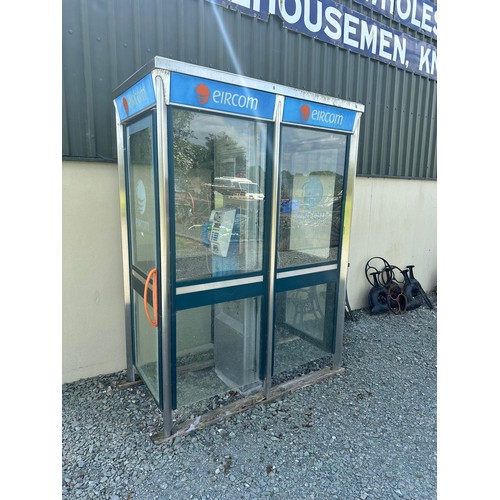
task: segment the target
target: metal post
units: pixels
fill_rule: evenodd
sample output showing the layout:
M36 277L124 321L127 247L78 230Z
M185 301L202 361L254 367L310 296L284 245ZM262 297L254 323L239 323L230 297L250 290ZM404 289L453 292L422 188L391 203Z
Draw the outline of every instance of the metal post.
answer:
M120 121L118 110L116 110L116 124L117 146L118 169L119 189L120 217L122 244L122 255L124 294L125 332L126 342L127 382L135 382L135 370L133 360L133 348L131 314L130 275L128 244L127 210L124 156L124 129Z
M167 121L167 111L164 90L164 81L158 74L155 78L155 86L157 102L157 133L158 155L158 174L160 241L161 277L161 317L162 347L161 351L162 369L163 423L163 433L166 438L172 434L172 397L171 356L171 304L170 247L169 229L170 225L169 201L168 146Z
M345 317L345 305L347 285L347 277L349 253L352 212L354 188L356 173L357 158L361 113L357 112L356 120L350 142L349 150L346 193L343 223L342 244L340 251L340 263L338 287L337 314L335 336L335 352L333 358L333 368L336 369L340 368L342 363L342 352Z
M276 109L274 125L274 135L272 171L270 211L271 215L270 227L269 260L268 286L267 293L268 300L267 307L267 337L266 366L264 384L264 396L269 399L271 389L272 367L274 333L274 304L276 269L277 230L279 207L278 201L279 197L279 167L280 131L284 97L277 95L276 102Z

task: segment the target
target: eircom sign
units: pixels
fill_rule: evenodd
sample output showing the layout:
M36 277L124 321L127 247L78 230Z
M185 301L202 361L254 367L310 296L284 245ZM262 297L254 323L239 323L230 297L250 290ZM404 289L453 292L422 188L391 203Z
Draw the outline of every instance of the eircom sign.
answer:
M154 105L156 101L155 92L151 75L147 75L114 100L119 116L120 120L123 121Z
M275 95L265 92L220 82L177 73L171 73L171 84L170 101L174 103L232 113L242 115L271 120L274 114L275 100Z
M318 127L348 132L353 132L356 115L355 111L328 105L286 97L284 107L283 118L283 122L292 123L302 125Z

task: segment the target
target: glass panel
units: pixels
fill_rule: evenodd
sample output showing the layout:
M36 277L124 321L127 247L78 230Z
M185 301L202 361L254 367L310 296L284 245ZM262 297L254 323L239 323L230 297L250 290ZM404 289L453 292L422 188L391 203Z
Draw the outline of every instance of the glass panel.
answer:
M274 361L274 373L280 373L287 370L292 370L309 362L323 357L332 350L333 340L334 313L333 308L335 286L333 282L284 292L277 293L275 311L276 319Z
M153 167L153 143L151 119L146 119L145 121L130 127L129 132L128 142L130 219L131 233L132 264L147 272L156 266L156 227ZM147 127L135 131L141 125Z
M134 290L133 297L133 302L135 325L135 330L138 334L135 337L135 348L136 366L144 382L151 392L157 401L159 401L159 375L158 352L158 330L148 322L144 308L143 297ZM152 308L150 306L149 315L153 316Z
M178 109L173 109L174 145L175 217L176 277L179 281L258 271L262 270L263 233L267 124L255 121Z
M259 376L261 309L261 297L245 299L191 309L177 312L176 331L177 387L177 407L224 393L231 389L236 389L245 394L261 387Z
M132 266L140 269L147 274L152 269L157 267L156 250L156 221L153 143L153 117L149 116L127 127L127 164L131 262ZM160 384L158 354L158 328L151 326L145 313L143 298L141 294L134 290L132 296L134 344L134 363L142 379L157 401L160 402ZM151 307L149 311L150 316L155 317Z
M281 200L279 225L278 268L284 268L319 263L327 261L337 260L341 218L343 181L346 152L346 136L324 131L285 126L282 129L280 176L280 194Z

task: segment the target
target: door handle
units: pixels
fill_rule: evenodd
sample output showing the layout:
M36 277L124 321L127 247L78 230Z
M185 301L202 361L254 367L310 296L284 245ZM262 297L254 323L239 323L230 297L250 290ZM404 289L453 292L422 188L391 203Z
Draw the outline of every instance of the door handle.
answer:
M157 269L153 268L149 273L146 280L144 290L144 296L143 294L144 302L144 307L147 318L150 324L154 327L158 327L158 308L157 285ZM154 320L152 320L149 311L148 305L147 298L149 283L152 279L153 306L153 312Z

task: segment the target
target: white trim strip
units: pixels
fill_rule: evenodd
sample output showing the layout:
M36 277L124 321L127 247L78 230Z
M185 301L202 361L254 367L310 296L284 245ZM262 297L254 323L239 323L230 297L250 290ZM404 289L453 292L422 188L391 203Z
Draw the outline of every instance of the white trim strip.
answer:
M255 277L250 277L238 279L223 281L204 283L196 285L190 285L182 287L177 287L176 291L176 295L181 295L185 294L211 290L220 289L243 285L254 283L263 282L263 276L253 276Z
M277 272L277 279L279 279L310 274L332 270L337 269L337 264L331 264L333 265L328 265L317 267L302 269L298 269L289 271Z

